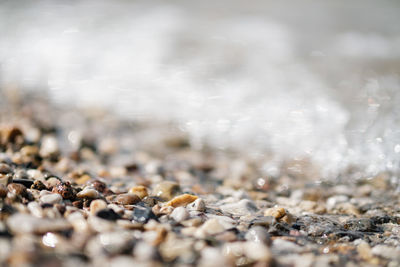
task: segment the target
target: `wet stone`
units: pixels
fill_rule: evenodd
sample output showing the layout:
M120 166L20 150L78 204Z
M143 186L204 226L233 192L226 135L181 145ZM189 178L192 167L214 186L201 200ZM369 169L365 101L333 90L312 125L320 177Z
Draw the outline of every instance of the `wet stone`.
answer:
M264 227L260 226L253 226L253 227L249 229L245 236L246 240L254 242L260 242L266 244L270 244L271 241L270 236L268 232Z
M134 221L142 223L146 223L151 219L157 220L157 216L155 215L150 207L136 206L133 212L133 217Z
M125 205L132 205L137 203L141 200L140 199L137 195L129 193L125 193L127 194L121 194L116 197L115 200L118 204Z
M183 207L178 207L173 210L173 211L170 215L170 216L173 220L177 222L181 222L189 218L189 212Z

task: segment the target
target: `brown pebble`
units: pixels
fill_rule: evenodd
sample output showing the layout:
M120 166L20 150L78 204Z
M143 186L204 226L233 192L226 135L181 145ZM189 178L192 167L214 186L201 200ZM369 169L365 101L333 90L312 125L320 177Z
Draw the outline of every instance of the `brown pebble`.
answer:
M126 194L121 194L116 197L115 200L118 204L125 205L132 205L137 203L141 200L140 199L137 195L129 193L124 193Z
M52 192L60 194L63 198L64 199L73 199L75 198L75 194L71 185L69 182L61 182L54 186Z
M6 174L11 172L12 171L11 167L7 164L4 163L0 163L0 173L2 174Z
M185 206L190 203L196 200L199 197L192 195L188 194L184 194L179 196L178 196L174 198L166 204L166 206L170 206L175 207Z
M26 187L24 185L17 183L12 183L7 186L8 191L16 195L20 195L22 196L26 194Z
M98 180L95 180L89 184L91 186L96 190L103 193L104 191L107 187L105 183Z
M272 208L266 209L264 212L264 216L271 216L275 218L275 219L279 219L283 218L286 214L286 210L284 208L280 207L274 207Z
M78 201L73 201L72 204L73 206L80 209L83 208L83 201L81 200L76 200Z
M8 192L6 186L5 186L1 184L0 185L0 198L4 198L6 197Z

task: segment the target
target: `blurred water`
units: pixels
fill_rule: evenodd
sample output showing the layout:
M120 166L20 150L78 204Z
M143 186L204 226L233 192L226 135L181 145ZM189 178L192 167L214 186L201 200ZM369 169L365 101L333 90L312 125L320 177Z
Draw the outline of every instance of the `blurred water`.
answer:
M363 175L372 175L384 170L398 173L400 165L400 5L398 1L373 1L369 0L337 1L231 1L127 1L123 0L49 1L0 1L0 80L3 87L14 85L30 90L48 90L54 103L74 105L100 105L111 109L122 116L133 119L174 121L179 124L181 129L188 132L195 147L209 144L219 149L232 148L247 154L269 156L268 170L273 173L282 162L293 159L308 158L322 169L321 177L334 177L351 169L358 171Z

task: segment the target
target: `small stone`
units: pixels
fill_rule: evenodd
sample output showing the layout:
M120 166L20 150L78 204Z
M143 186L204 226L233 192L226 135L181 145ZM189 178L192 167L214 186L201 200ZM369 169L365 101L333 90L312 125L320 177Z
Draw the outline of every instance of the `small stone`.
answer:
M250 225L259 226L268 227L274 224L276 221L275 217L271 216L263 216L265 217L257 218L251 221Z
M387 259L400 260L400 247L397 247L397 248L386 245L375 245L377 246L373 247L371 251L373 255L379 256Z
M71 225L67 221L63 219L54 219L38 218L28 214L20 213L16 213L8 218L7 223L8 226L13 233L28 233L43 234L48 232L52 232L65 231L71 229Z
M372 255L371 248L367 242L363 241L357 246L357 251L360 256L363 260L368 260L372 258Z
M113 221L117 220L121 218L122 217L118 214L112 209L111 209L105 208L107 209L102 209L97 211L96 216L109 221Z
M99 192L97 190L90 188L87 187L75 195L79 198L84 198L95 199L99 197Z
M12 175L10 174L0 174L0 184L5 185L5 186L12 182Z
M129 252L132 250L134 242L134 237L132 233L128 231L116 231L114 232L102 233L98 235L98 241L102 246L105 251L109 254L112 255Z
M46 184L49 189L51 189L61 182L58 178L54 177L50 177L50 178L46 180Z
M178 184L174 182L170 181L165 181L156 185L153 191L153 195L154 195L164 200L165 201L167 201L171 199L175 196L180 192L180 188Z
M251 214L257 211L258 209L255 204L251 201L247 199L243 199L239 201L240 202L225 204L219 207L224 212L230 213L234 215L240 216L247 215Z
M131 188L130 187L129 193L134 194L141 198L142 199L147 196L148 196L148 191L146 187L144 186L136 186Z
M207 221L196 231L195 236L199 238L203 238L209 235L213 235L218 234L226 230L224 226L220 223L218 219L212 218L214 219L210 219Z
M40 199L42 203L52 204L61 203L63 199L62 196L56 193L51 194L43 195Z
M133 212L133 218L136 222L145 223L146 223L151 219L157 220L157 216L155 215L150 207L148 207L136 206Z
M264 212L264 216L271 216L278 220L282 218L286 215L286 210L284 208L280 207L274 207L272 208L266 209Z
M104 200L98 199L97 200L93 200L90 204L90 212L93 216L94 215L100 210L106 209L107 208L107 204Z
M43 190L47 190L47 188L44 184L44 183L39 180L35 180L31 186L31 189L39 190L39 191Z
M61 182L54 186L52 191L53 193L57 193L61 195L63 199L73 199L75 198L75 194L71 185L70 182Z
M143 198L142 201L144 203L148 206L151 207L155 206L158 202L158 198L156 197L146 196L148 197Z
M11 167L7 164L3 163L0 163L0 174L7 174L12 172L12 171Z
M92 187L99 192L104 192L107 187L105 183L99 180L95 180L93 181L88 185Z
M200 198L197 199L193 202L187 205L187 209L193 211L198 211L202 212L205 211L206 206L204 200Z
M19 195L24 196L26 193L26 187L24 185L17 183L9 183L7 187L8 191L16 195Z
M8 191L6 187L7 186L5 186L2 184L0 184L0 198L5 198L7 195Z
M174 211L169 216L177 222L181 222L189 218L189 212L183 207L178 207L174 209Z
M39 153L44 158L56 155L59 151L58 143L56 137L51 135L47 135L42 138L42 140Z
M116 197L115 200L118 204L123 205L133 205L139 202L140 200L140 199L137 195L129 193L125 193L127 194L121 194Z
M86 184L89 180L90 182L91 177L89 175L85 174L83 175L74 181L78 184L81 185Z
M246 240L254 242L260 242L265 244L269 244L270 242L270 237L267 230L263 227L259 226L253 226L253 227L249 229L245 236Z
M170 206L174 207L185 206L190 203L196 200L199 197L192 195L188 194L185 194L178 196L174 198L167 203L166 202L166 206Z
M259 242L245 242L243 247L244 253L247 257L253 260L257 261L266 262L270 262L272 258L271 253L267 246L263 243Z

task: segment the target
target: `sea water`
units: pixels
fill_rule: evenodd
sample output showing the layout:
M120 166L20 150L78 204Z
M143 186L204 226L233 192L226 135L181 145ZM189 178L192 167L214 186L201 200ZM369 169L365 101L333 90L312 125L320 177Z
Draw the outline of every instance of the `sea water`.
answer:
M2 87L16 86L25 90L46 90L54 103L75 106L99 105L129 119L172 122L189 135L193 147L198 148L208 145L220 150L231 149L247 155L268 158L267 171L274 173L282 163L292 160L307 159L320 169L320 176L330 178L354 170L361 176L374 175L381 172L399 173L400 163L400 2L394 0L310 1L160 1L94 0L72 1L13 1L1 0L0 5L0 80Z

